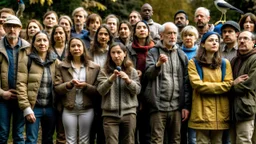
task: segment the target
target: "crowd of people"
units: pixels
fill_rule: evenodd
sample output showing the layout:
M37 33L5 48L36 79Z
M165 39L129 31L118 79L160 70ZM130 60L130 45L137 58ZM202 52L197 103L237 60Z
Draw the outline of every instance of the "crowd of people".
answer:
M204 7L199 7L195 10L194 17L195 25L190 25L187 13L183 10L178 10L170 21L160 25L152 20L153 9L150 4L146 3L141 6L141 11L132 11L127 20L120 21L116 15L110 14L104 19L99 15L95 13L88 14L83 7L79 7L74 10L71 17L64 15L59 16L55 11L47 11L43 16L42 24L36 19L29 20L24 28L19 18L25 14L7 8L1 8L0 14L0 144L7 144L10 131L12 131L12 141L16 144L37 144L40 126L42 131L41 144L73 144L77 143L82 144L185 144L249 144L256 143L256 127L255 123L256 105L256 51L255 47L256 17L252 12L242 15L239 22L231 20L222 23L220 28L210 23L210 11ZM56 141L52 138L56 132Z

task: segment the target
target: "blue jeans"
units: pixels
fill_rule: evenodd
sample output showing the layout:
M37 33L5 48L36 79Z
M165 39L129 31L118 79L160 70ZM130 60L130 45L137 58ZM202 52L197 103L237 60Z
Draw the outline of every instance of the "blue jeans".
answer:
M231 144L230 135L229 134L229 130L224 130L222 139L222 143L225 144Z
M27 134L26 144L37 144L38 135L39 127L40 122L41 122L42 134L42 144L53 144L53 136L55 128L55 109L52 107L39 107L35 106L33 110L35 115L36 119L35 123L31 123L26 120L26 136Z
M188 128L188 144L196 144L196 131L194 129L190 128Z
M18 104L17 100L9 100L7 101L2 99L1 101L0 99L0 144L7 144L8 139L10 130L10 126L11 118L13 119L12 122L12 133L13 143L16 144L23 144L25 143L23 133L25 120L23 116L23 113L18 106Z

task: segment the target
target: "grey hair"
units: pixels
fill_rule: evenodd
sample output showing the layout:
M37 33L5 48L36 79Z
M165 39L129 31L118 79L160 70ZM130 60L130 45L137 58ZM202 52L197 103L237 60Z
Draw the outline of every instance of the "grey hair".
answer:
M209 17L210 15L210 10L204 7L198 7L196 10L194 15L196 16L196 14L199 10L203 10L206 16Z
M162 25L161 26L159 29L159 33L161 33L165 31L165 27L168 25L172 28L174 28L178 36L179 30L178 32L178 27L172 22L167 22Z

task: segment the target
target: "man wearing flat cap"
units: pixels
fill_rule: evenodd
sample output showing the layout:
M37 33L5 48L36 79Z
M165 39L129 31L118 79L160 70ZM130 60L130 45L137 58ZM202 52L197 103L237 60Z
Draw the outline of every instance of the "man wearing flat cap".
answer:
M223 44L221 52L222 52L222 56L230 61L237 55L237 51L238 47L237 42L237 38L240 31L240 27L238 23L234 21L227 21L222 25L221 29L221 33L223 41Z
M18 144L23 144L25 143L23 135L24 127L24 121L23 112L19 109L18 104L17 98L16 83L16 79L17 67L19 60L24 58L27 54L28 50L27 48L31 45L26 41L18 37L22 27L21 21L15 16L9 15L3 25L6 34L4 38L0 40L0 98L0 121L1 119L0 126L0 143L7 143L9 135L10 127L11 117L13 117L12 128L12 133L13 143Z

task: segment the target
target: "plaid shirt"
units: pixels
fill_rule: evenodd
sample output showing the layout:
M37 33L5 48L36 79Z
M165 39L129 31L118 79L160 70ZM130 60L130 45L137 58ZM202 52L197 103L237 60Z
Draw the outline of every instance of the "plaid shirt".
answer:
M40 87L38 93L37 99L37 103L36 104L40 106L47 106L51 104L52 100L52 81L50 69L48 66L45 66L44 69L41 81Z

